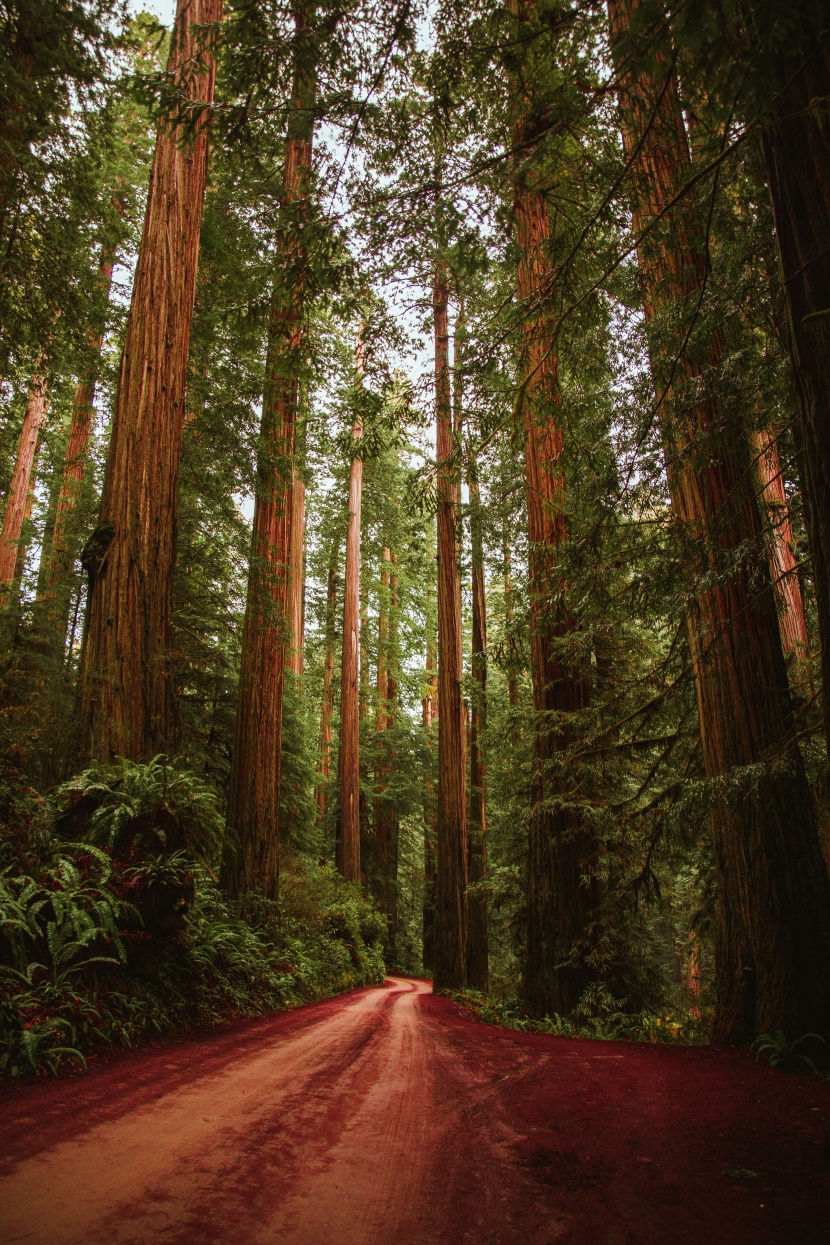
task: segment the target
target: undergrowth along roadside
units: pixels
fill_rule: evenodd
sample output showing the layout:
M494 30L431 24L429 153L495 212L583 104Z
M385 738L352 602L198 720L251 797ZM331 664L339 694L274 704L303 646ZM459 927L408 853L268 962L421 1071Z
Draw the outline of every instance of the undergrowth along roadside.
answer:
M125 762L87 772L61 789L53 800L38 800L26 825L0 843L0 1070L10 1075L57 1071L101 1047L131 1047L148 1038L180 1033L199 1026L294 1006L383 980L385 921L370 902L331 869L295 852L283 858L279 903L248 895L243 905L231 903L215 881L222 827L210 791L185 771L158 758L144 767Z
M602 986L588 991L571 1017L556 1015L533 1020L524 1014L516 999L498 1000L473 990L454 992L450 997L481 1022L523 1032L541 1033L553 1036L578 1037L600 1040L622 1040L679 1045L702 1045L709 1041L709 1020L689 1013L665 1011L660 1014L645 1012L633 1014L624 1012L617 1001Z

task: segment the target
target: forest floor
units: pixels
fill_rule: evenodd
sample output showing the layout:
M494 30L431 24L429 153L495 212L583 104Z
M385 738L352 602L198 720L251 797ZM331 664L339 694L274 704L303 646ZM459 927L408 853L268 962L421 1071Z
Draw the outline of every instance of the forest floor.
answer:
M707 1047L673 1047L520 1034L472 1022L453 1002L431 996L429 983L397 977L378 987L104 1061L84 1075L5 1086L0 1123L0 1241L30 1245L193 1243L368 1245L473 1242L586 1245L759 1245L826 1245L830 1221L830 1166L825 1149L830 1093L828 1084L775 1071L746 1051Z

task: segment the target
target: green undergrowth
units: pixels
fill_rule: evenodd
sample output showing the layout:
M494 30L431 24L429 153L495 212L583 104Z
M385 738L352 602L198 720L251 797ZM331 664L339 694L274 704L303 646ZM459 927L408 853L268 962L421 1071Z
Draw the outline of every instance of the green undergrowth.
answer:
M283 856L279 903L250 895L244 904L232 904L216 883L215 868L222 830L209 794L189 775L157 762L147 766L119 765L85 773L50 802L32 798L29 815L0 841L0 1070L11 1075L57 1071L105 1047L132 1047L147 1039L182 1033L196 1027L291 1007L383 980L385 923L378 912L332 870L298 854Z
M577 1037L608 1041L623 1040L676 1045L695 1045L708 1043L710 1026L707 1018L700 1018L682 1009L665 1009L658 1013L643 1012L632 1014L622 1010L619 1001L600 985L589 989L574 1014L568 1017L557 1014L539 1019L528 1018L516 999L498 1000L473 990L457 991L450 996L476 1019L489 1024L524 1032L542 1033L554 1036Z

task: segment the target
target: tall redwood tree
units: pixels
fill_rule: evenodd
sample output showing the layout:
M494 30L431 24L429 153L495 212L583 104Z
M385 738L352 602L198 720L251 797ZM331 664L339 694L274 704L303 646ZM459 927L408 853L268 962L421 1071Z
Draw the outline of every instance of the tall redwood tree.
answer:
M85 753L105 761L118 754L141 760L167 748L176 738L176 714L168 668L172 612L172 586L175 563L177 499L190 328L194 301L208 152L207 124L200 120L192 137L186 139L182 128L163 119L158 128L145 220L122 359L98 525L84 552L83 562L89 577L89 599L81 682L81 726ZM166 73L193 103L212 102L215 72L212 57L199 49L203 38L194 28L220 21L223 0L179 0Z
M771 74L759 83L763 101L769 105L769 123L764 134L764 151L777 237L787 315L786 341L791 355L799 403L798 436L802 456L806 522L811 549L820 643L825 733L830 748L830 492L830 317L828 310L830 283L830 158L825 104L830 94L830 25L824 0L799 0L798 4L773 3L748 5L750 34L761 41L753 57L756 68L765 64Z
M517 290L522 316L522 393L529 556L531 670L535 713L533 778L528 860L525 1003L532 1016L568 1012L575 1007L591 978L588 939L597 893L592 877L593 840L573 811L564 806L555 764L556 754L571 743L571 715L586 705L587 685L578 672L563 665L556 642L573 626L562 603L565 587L561 565L563 547L568 539L565 480L561 457L565 444L559 414L558 359L546 309L554 288L554 274L548 250L550 231L547 204L537 165L532 158L538 119L534 111L530 73L523 83L516 74L512 83L513 199L514 235L519 251ZM527 37L536 14L533 0L511 0L520 33Z
M438 699L438 800L433 977L437 989L456 989L466 984L466 909L467 853L465 762L462 686L463 675L461 597L458 539L458 468L455 458L450 386L448 313L449 283L446 263L439 257L435 263L433 282L433 311L435 362L436 446L438 467L437 500Z
M712 820L718 887L716 1038L743 1042L761 1032L830 1033L830 881L822 858L810 794L793 729L786 672L774 599L743 430L704 379L716 369L725 349L719 328L693 322L706 278L705 239L690 181L690 155L674 74L674 58L664 17L636 0L608 0L612 36L620 68L620 120L632 174L632 194L645 313L651 330L652 369L662 401L660 415L669 486L689 589L688 633L696 682L705 769L709 778L721 780L745 767L753 767L740 795L724 791L713 807ZM668 312L670 330L653 333Z
M288 614L295 441L307 263L307 225L311 184L318 35L314 27L314 6L299 1L294 6L293 86L287 130L281 192L281 225L268 332L268 347L258 455L254 518L227 823L237 842L226 845L222 881L233 895L255 890L275 898L279 879L279 812L283 705L286 653L292 641Z
M360 555L363 460L356 447L350 466L348 501L348 520L346 548L341 679L341 719L339 761L339 816L336 848L338 869L346 880L358 881L360 877L360 691L361 657ZM361 329L356 352L356 377L358 386L362 381L364 366L364 345ZM362 437L362 418L358 409L352 431L353 441L357 447Z

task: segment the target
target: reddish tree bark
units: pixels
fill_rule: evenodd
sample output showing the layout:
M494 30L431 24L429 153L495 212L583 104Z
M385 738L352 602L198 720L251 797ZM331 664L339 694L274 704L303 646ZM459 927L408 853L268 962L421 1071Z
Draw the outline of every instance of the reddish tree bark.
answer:
M340 795L337 849L337 868L348 881L358 881L360 877L360 666L361 633L360 604L360 558L363 461L359 453L354 453L351 463L349 481L341 676L341 726L339 760L339 781ZM364 348L361 330L356 351L356 372L358 386L362 381L364 366ZM358 445L362 437L362 418L358 409L352 431L353 440Z
M809 640L789 509L779 458L775 428L769 427L754 434L751 439L761 488L761 495L769 530L768 541L771 579L774 587L784 652L788 655L803 658L809 656Z
M428 806L424 821L424 887L422 931L423 935L423 952L422 957L424 969L428 972L432 970L434 959L436 860L437 818L430 812L435 793L432 782L428 781L426 791ZM432 727L437 718L437 682L434 675L436 667L435 650L432 635L428 635L425 672L427 685L426 694L422 701L422 721L428 747L431 746Z
M591 878L594 844L575 813L562 805L561 782L554 771L555 755L571 743L570 715L586 705L587 686L578 672L565 667L558 654L557 641L573 626L561 602L566 587L560 567L562 547L568 539L563 468L560 460L564 445L559 418L558 361L545 309L553 288L553 270L548 254L549 224L546 200L535 168L528 159L537 123L529 87L515 80L513 92L513 206L515 238L520 252L516 286L522 310L522 372L527 514L528 520L531 667L535 715L532 809L529 834L525 1003L532 1016L572 1011L592 976L587 960L590 924L596 901L596 887ZM534 1L512 0L512 10L522 24L534 15Z
M438 649L438 809L436 859L435 919L433 976L436 989L457 989L466 981L466 924L467 841L464 742L461 695L463 674L460 575L457 529L458 468L455 462L448 351L448 309L449 287L446 265L439 259L435 264L433 298L438 479L437 549Z
M50 641L61 649L65 644L73 586L73 569L80 550L80 542L73 530L73 520L85 477L94 409L93 403L104 328L103 323L90 336L90 364L75 389L71 419L65 450L62 476L44 577L43 596L43 621ZM101 251L99 278L103 307L108 301L115 258L113 246L105 244ZM122 201L114 194L111 204L120 215L123 211Z
M89 576L89 599L81 682L81 724L85 754L105 761L118 754L141 760L166 749L176 737L176 712L168 670L176 544L177 497L189 338L194 299L209 139L205 122L200 122L191 141L184 141L182 129L162 120L158 130L144 226L123 353L98 526L85 551L83 561ZM167 69L193 103L212 101L215 71L211 56L203 55L204 74L192 71L199 56L199 39L192 26L217 22L222 16L222 0L179 0Z
M289 658L289 668L298 679L303 674L304 660L304 569L305 547L305 502L306 486L299 463L294 470L292 490L292 515L289 562L290 573L289 584L289 605L288 610L292 640Z
M715 1036L723 1041L745 1041L760 1032L783 1031L792 1037L811 1031L830 1033L830 882L821 856L811 798L798 748L792 743L792 718L778 621L742 427L706 388L706 375L717 368L724 349L719 329L693 324L706 277L705 243L693 194L688 188L690 156L672 67L674 60L664 23L643 21L637 0L608 0L612 37L621 66L620 113L625 147L632 164L632 189L645 313L652 332L652 366L662 401L661 420L668 479L690 594L689 637L696 682L705 769L716 780L751 766L754 780L738 795L721 797L712 816L719 899ZM664 310L670 311L669 337L655 338L654 325Z
M799 402L798 439L801 448L806 522L811 551L820 643L825 733L830 750L830 499L830 315L827 308L830 277L830 151L822 102L830 96L830 32L823 0L802 0L796 5L786 6L786 23L781 22L775 6L749 5L752 15L751 28L764 44L775 39L772 58L777 90L770 93L766 81L761 88L771 99L770 122L764 136L766 169L775 222L787 314L786 342L791 356Z
M319 750L320 762L319 777L315 800L318 818L321 822L328 814L328 788L331 772L332 726L334 689L333 682L335 638L335 618L337 587L336 564L336 546L335 556L329 567L327 590L324 670L320 720L320 741Z
M470 448L467 453L466 479L469 493L472 576L472 622L471 659L473 686L468 731L470 762L467 832L468 836L468 887L485 883L487 873L486 826L486 763L482 737L486 728L487 680L486 598L482 530L482 515L476 459ZM482 886L478 890L467 891L466 984L483 992L487 991L489 966L487 895ZM460 443L463 431L463 375L466 326L462 301L455 326L453 372L454 425Z
M228 815L228 825L238 840L235 850L229 844L223 863L223 882L232 895L255 890L276 898L279 875L279 813L283 701L286 652L291 640L287 614L295 436L307 258L306 225L309 208L313 142L317 36L313 28L313 5L296 4L293 10L295 27L293 87L285 149L281 196L282 226L278 244L277 269L269 323L265 391L263 399L255 504Z
M31 379L26 409L19 439L16 461L6 500L0 544L0 609L9 602L10 589L15 579L22 529L27 516L27 503L32 488L33 474L40 433L47 415L47 382L45 374L37 374Z

